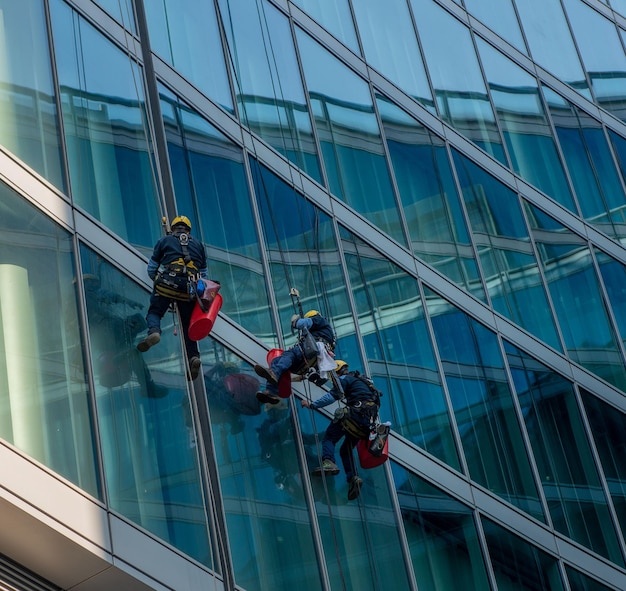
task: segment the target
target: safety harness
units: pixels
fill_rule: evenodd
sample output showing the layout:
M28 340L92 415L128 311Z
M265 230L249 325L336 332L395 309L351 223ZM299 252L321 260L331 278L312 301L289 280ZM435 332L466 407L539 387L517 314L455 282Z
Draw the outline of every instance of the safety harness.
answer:
M196 291L195 286L197 279L198 270L193 262L188 249L189 236L184 232L180 232L177 236L183 255L182 257L163 266L162 270L158 270L155 280L154 286L156 294L172 299L184 301L190 301L196 297Z

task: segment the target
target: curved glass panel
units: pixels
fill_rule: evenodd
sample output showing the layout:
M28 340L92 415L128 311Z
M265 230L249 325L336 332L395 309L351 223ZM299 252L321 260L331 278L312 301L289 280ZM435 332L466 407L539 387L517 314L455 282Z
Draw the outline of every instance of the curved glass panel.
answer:
M365 55L368 62L408 94L414 97L433 113L435 109L412 19L406 0L389 0L383 3L376 0L354 2L354 10Z
M516 47L520 51L527 55L527 50L521 32L515 8L511 0L464 0L467 10L474 16L481 21L495 32L501 37Z
M254 159L250 159L254 184L262 220L272 278L272 283L279 311L283 338L292 345L296 338L290 326L291 315L297 311L290 295L291 287L299 291L304 310L313 309L320 311L333 326L338 342L335 354L350 363L349 353L356 350L355 330L351 307L349 302L332 219L317 208Z
M330 190L358 212L402 244L406 244L389 172L379 128L368 84L301 30L297 28L296 33L318 136L320 142Z
M621 119L626 121L626 114L624 109L626 101L626 55L615 24L604 17L585 3L578 0L563 0L584 66L591 82L593 92L597 103Z
M144 3L150 38L151 49L169 63L207 96L232 113L234 110L216 11L214 3L200 0L149 0Z
M185 213L192 222L194 234L206 244L209 277L220 281L223 298L222 312L259 337L274 342L269 336L273 330L257 231L253 215L249 189L247 184L242 151L213 126L167 91L161 89L161 107L167 136L169 160L172 171L178 211Z
M91 411L79 318L75 266L71 236L4 184L0 183L0 345L0 437L94 496L101 497Z
M453 150L454 161L486 282L492 304L496 310L558 350L562 348L538 263L530 240L518 197L515 193L457 151Z
M602 401L592 394L581 388L580 392L589 422L591 431L604 473L613 504L623 536L626 532L626 467L623 460L623 451L626 447L626 416L615 408Z
M557 560L553 557L542 551L486 518L482 516L481 520L487 543L491 564L496 578L498 591L565 591Z
M411 588L400 545L400 529L392 500L384 466L366 469L359 464L357 452L353 451L352 460L363 483L357 500L347 500L348 486L343 471L336 476L312 475L311 485L323 546L325 560L332 588L377 591L382 589L407 590ZM302 435L307 450L306 457L308 469L312 470L321 464L320 441L329 423L320 413L302 408L299 413Z
M195 447L190 446L184 411L188 395L182 358L181 337L173 335L173 314L167 314L163 321L163 331L160 345L143 354L136 350L136 345L146 326L142 313L147 309L148 293L87 247L81 246L82 265L101 443L109 503L114 510L211 568L216 568L209 537L209 527L199 460Z
M57 113L44 11L42 0L32 0L25 2L17 2L9 0L0 0L0 144L10 151L61 190L67 192L63 169Z
M417 26L440 115L448 123L502 163L507 164L495 118L470 33L468 28L447 12L433 0L411 0Z
M505 342L505 348L510 369L524 419L554 528L569 537L620 565L624 564L613 523L607 505L607 500L604 493L572 384L564 378L509 343Z
M315 140L294 47L294 43L288 19L268 2L261 0L255 0L253 8L248 0L220 0L231 61L237 101L242 122L259 135L273 147L316 180L322 184Z
M442 140L384 97L377 95L377 104L394 173L414 253L474 296L484 301L485 297L458 192L455 185L447 151Z
M625 236L626 232L623 227L626 216L626 208L624 191L602 126L599 122L571 104L549 88L543 87L544 94L571 177L583 217L609 235L616 237Z
M480 542L471 509L422 479L406 470L394 461L391 465L399 504L419 591L442 591L463 588L463 591L483 591L490 589Z
M614 329L609 318L587 242L530 203L524 202L531 228L531 233L535 241L568 355L576 362L626 392L626 369Z
M518 12L531 54L537 63L564 82L568 83L588 98L591 98L586 79L561 4L560 0L515 0Z
M390 419L395 430L411 441L456 469L460 470L458 457L452 434L448 409L425 320L423 306L416 279L404 272L354 235L341 227L342 245L350 279L350 287L356 306L358 321L371 375L376 378L377 386L390 395L381 398L381 420Z
M477 44L493 100L511 160L513 170L557 201L572 211L578 214L556 147L551 127L545 113L537 81L490 45L479 39Z
M52 0L50 4L61 97L73 201L125 240L135 245L151 248L161 234L161 211L156 188L156 181L145 121L142 76L136 63L113 45L66 4L59 0Z
M521 428L515 408L513 393L509 384L504 363L496 335L482 325L451 305L431 290L425 289L427 307L435 335L443 369L467 463L470 477L481 485L541 521L545 521Z
M332 2L321 2L318 0L293 0L293 3L301 8L317 22L358 55L360 55L360 51L348 0L335 0Z

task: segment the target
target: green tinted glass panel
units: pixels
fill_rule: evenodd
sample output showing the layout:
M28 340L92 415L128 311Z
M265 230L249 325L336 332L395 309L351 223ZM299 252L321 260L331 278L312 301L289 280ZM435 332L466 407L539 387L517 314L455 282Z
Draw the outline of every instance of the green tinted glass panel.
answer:
M168 143L168 151L175 191L178 211L188 216L192 222L194 235L202 240L206 247L209 277L221 282L223 301L222 311L258 337L266 340L273 331L257 232L253 217L250 195L244 168L242 151L211 124L167 91L161 88L161 106Z
M458 192L455 185L446 149L443 141L385 98L378 94L377 103L393 168L414 253L482 301L485 297Z
M453 150L454 160L462 192L491 300L495 309L556 349L562 350L539 266L528 233L528 229L522 213L518 197L513 191L457 151Z
M556 558L542 551L486 518L482 518L482 523L487 542L491 564L495 575L499 591L565 591Z
M514 401L514 397L508 382L504 363L496 335L482 325L448 303L431 290L425 290L427 305L433 328L469 471L470 478L543 522L544 517Z
M162 323L163 330L160 345L143 354L135 348L146 327L143 313L147 307L149 294L94 252L83 246L81 254L89 333L105 476L109 502L113 509L207 566L215 568L209 536L209 526L197 451L190 443L184 409L188 395L182 357L180 337L174 334L173 314L167 314Z
M330 190L354 209L402 244L406 242L400 223L400 217L384 152L378 121L375 115L371 93L367 83L300 29L296 33L310 102L321 147Z
M612 589L574 569L567 565L565 567L570 586L571 591L610 591Z
M240 116L244 124L257 133L269 144L316 180L322 182L312 124L307 105L288 19L268 2L264 0L256 0L251 4L249 0L220 0L221 11L225 19L225 29L229 45L228 54L232 59L231 64Z
M490 588L481 547L471 509L402 467L397 463L391 462L396 491L417 583L419 591L445 591L453 589L463 589L463 591L484 591Z
M94 496L101 497L92 426L92 412L87 383L80 328L72 237L4 184L0 183L0 319L0 437Z
M136 63L108 40L61 0L51 0L51 11L71 184L73 201L125 240L135 245L151 248L160 235L161 210L156 189L156 180L150 153L145 118L141 73Z
M0 121L0 144L19 158L62 191L67 190L63 171L57 113L44 11L44 2L40 0L17 2L9 0L0 0Z
M572 384L561 376L512 345L505 343L507 357L545 495L555 529L622 566L623 560L597 469Z
M530 203L525 202L532 233L535 240L568 355L575 361L622 390L626 390L626 373L624 362L614 329L611 323L587 242Z

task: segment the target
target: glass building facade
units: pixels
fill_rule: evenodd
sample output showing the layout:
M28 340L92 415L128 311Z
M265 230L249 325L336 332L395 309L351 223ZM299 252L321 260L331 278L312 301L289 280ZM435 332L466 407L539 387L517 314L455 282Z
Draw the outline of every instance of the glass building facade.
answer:
M626 0L13 0L0 2L0 590L139 590L354 591L624 591L626 578ZM252 368L272 349L292 346L293 287L299 291L304 309L317 309L330 320L338 338L336 356L372 377L382 393L381 419L392 423L389 462L372 469L358 468L364 483L359 498L348 502L345 475L313 477L333 408L311 411L299 403L322 396L325 390L304 380L278 406L260 405L254 394L261 385ZM212 334L200 342L203 378L189 383L178 316L166 313L160 346L139 354L151 286L145 265L167 221L179 213L188 216L207 253L210 277L220 281L224 303Z

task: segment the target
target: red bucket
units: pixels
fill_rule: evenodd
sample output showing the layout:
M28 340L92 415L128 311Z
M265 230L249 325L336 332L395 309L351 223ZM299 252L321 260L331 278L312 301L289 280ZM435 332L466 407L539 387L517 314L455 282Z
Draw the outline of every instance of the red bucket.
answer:
M357 450L361 467L365 469L373 468L383 464L388 458L388 445L389 441L388 438L385 442L381 456L376 456L371 453L368 448L369 442L368 440L359 440L357 444Z
M198 341L206 337L211 331L218 314L221 308L223 301L221 294L217 293L211 303L207 311L204 312L197 301L192 312L188 333L191 340Z
M278 388L278 393L279 397L283 398L287 398L291 395L292 391L291 386L291 375L289 371L285 371L282 375L279 381ZM282 354L284 350L280 349L274 348L267 353L266 360L268 367L271 367L271 364L274 359Z

